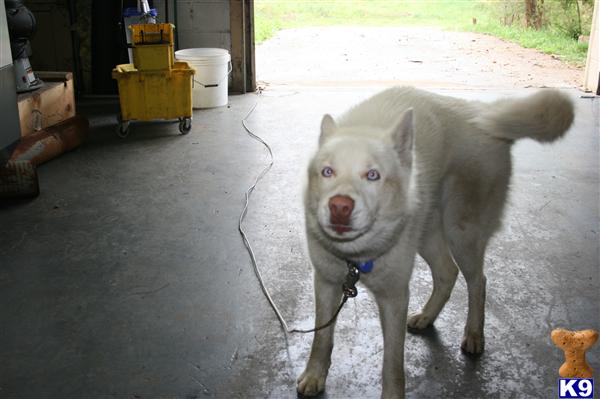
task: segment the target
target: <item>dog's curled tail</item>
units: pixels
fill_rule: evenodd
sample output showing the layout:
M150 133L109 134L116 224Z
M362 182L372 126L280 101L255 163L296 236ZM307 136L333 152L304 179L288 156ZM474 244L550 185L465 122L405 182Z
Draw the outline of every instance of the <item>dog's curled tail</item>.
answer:
M528 137L541 142L551 142L561 137L569 129L574 117L573 103L568 96L557 90L542 90L530 96L518 99L504 99L486 105L482 112L474 118L473 122L490 134L496 137L512 140Z

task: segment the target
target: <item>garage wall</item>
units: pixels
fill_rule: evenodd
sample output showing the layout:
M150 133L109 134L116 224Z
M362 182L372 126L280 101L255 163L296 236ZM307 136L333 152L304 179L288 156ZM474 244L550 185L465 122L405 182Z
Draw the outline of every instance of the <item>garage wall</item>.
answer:
M68 6L69 0L26 0L27 5L35 12L38 22L38 34L33 38L34 56L31 61L36 70L59 70L76 71L77 89L85 94L105 92L96 90L93 83L99 80L94 78L94 64L92 54L92 22L91 18L93 6L104 7L105 0L71 0L75 5L76 10L74 31L79 66L75 68L73 57L71 34L69 27ZM230 89L240 92L246 92L241 86L242 79L254 68L239 69L242 64L250 64L251 56L240 57L244 45L251 45L251 38L242 35L244 27L248 28L248 21L242 22L241 17L235 20L236 40L237 45L232 49L231 9L233 3L235 9L242 7L247 12L252 11L252 0L177 0L177 18L178 48L203 47L214 47L226 49L232 54L234 69L230 77ZM174 0L150 0L151 5L159 12L159 21L175 22ZM111 48L118 47L114 39L103 34L96 34L97 41L106 41ZM95 71L110 81L112 87L114 85L110 77L110 68L120 62L111 60L112 64L106 71ZM119 20L106 22L116 30L120 29ZM124 0L121 4L126 7L135 4L135 0ZM120 8L117 2L107 2L113 7ZM244 85L253 91L253 84ZM170 7L167 12L165 4Z
M176 0L154 0L151 4L159 12L159 21L166 21L177 24L177 49L206 47L224 48L231 53L232 69L229 79L230 92L244 93L255 90L253 26L253 0ZM175 21L174 3L177 3L177 21Z
M26 5L35 16L37 23L37 31L32 38L31 43L33 51L33 55L30 60L35 70L58 71L72 71L73 57L70 32L68 28L69 24L68 4L66 0L28 0Z
M178 24L177 29L180 49L195 47L214 47L221 48L231 51L231 45L230 10L229 1L223 0L177 0L177 8ZM161 21L165 16L165 0L154 0L154 6L162 16ZM173 4L173 0L168 0L170 8L169 13L169 21L174 23Z

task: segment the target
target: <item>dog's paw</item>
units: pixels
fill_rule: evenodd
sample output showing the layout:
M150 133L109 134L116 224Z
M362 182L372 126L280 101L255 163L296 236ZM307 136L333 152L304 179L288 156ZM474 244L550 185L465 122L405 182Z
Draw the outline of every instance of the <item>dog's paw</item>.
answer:
M325 373L314 372L314 371L307 369L300 376L297 380L297 392L304 396L315 396L324 390L327 374Z
M408 328L413 329L419 330L427 328L433 324L433 319L425 314L423 313L415 313L408 316L407 323Z
M462 339L461 348L464 352L470 355L479 355L483 352L484 348L484 338L482 334L474 332L466 332Z

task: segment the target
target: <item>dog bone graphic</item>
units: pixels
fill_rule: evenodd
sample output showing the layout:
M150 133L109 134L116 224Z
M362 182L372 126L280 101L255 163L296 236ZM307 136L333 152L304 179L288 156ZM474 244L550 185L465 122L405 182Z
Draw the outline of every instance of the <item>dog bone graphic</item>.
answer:
M593 374L593 369L587 362L585 356L586 350L590 348L598 339L598 332L592 329L577 331L571 331L560 328L551 331L551 338L556 346L564 351L565 357L565 361L561 366L559 370L559 375L563 378L591 378Z

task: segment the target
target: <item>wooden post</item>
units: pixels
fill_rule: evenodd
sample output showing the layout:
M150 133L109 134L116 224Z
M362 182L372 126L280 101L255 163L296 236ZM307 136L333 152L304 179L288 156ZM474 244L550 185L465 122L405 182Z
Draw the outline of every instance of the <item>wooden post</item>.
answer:
M245 41L246 37L245 33L246 31L244 14L245 0L230 0L230 17L231 39L231 52L232 72L231 91L241 93L246 93L246 45Z
M255 76L254 45L254 16L253 12L254 4L254 0L230 0L230 12L231 46L232 74L231 91L242 93L250 92L255 90L256 82Z
M254 92L256 88L255 53L254 24L254 0L245 0L246 4L245 9L246 22L245 20L246 34L246 49L245 47L246 55L246 92Z
M600 95L600 25L599 16L600 0L595 0L591 30L586 64L584 85L586 89L596 93L596 95Z

